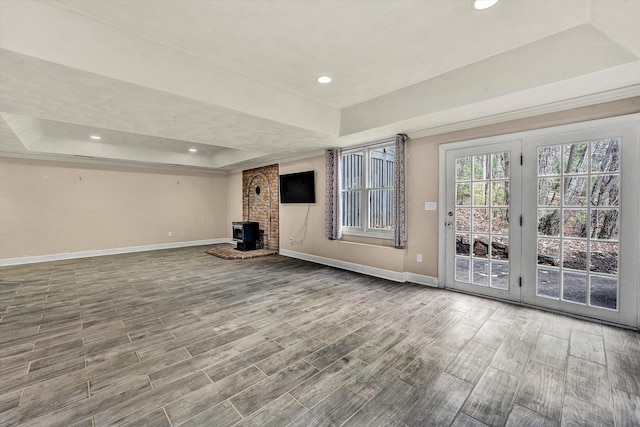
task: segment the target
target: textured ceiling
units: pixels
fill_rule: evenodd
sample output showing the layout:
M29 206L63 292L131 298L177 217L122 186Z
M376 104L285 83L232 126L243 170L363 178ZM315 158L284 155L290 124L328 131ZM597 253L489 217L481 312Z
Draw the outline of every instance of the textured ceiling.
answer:
M149 8L149 2L125 0L106 1L60 0L63 5L128 31L193 54L245 75L336 108L343 108L427 79L536 40L583 23L588 19L588 3L583 1L547 1L545 7L539 7L539 1L505 1L493 10L479 13L470 6L471 1L380 0L276 1L208 1L191 2L191 7L185 7L182 1L163 2L163 7ZM320 74L330 74L336 81L329 87L316 86L314 79Z
M558 105L578 105L640 94L640 1L608 0L503 0L490 10L474 11L471 0L318 0L314 1L200 0L0 0L0 154L63 159L81 155L106 161L177 165L218 170L236 169L316 152L325 148L384 138L398 132L413 133L494 121L510 111L544 111ZM314 81L319 74L331 74L335 82L323 87ZM104 137L97 144L88 139L91 133Z

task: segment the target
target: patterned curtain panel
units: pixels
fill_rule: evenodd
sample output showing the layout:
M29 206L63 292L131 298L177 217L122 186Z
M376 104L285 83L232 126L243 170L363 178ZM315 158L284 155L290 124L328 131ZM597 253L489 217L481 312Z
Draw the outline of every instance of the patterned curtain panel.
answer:
M336 149L332 149L326 151L326 172L327 176L326 187L326 238L334 240L341 238L340 203L340 177L339 172L340 154L340 150Z
M395 146L394 173L394 223L395 225L393 241L394 247L403 249L406 245L406 228L405 177L405 149L407 138L404 134L396 135Z

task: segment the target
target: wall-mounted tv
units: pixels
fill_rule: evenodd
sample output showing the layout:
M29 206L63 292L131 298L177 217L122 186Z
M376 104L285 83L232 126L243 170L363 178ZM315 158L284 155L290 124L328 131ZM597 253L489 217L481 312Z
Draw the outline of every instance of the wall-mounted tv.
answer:
M303 172L281 175L279 176L280 203L315 203L315 171L307 171Z

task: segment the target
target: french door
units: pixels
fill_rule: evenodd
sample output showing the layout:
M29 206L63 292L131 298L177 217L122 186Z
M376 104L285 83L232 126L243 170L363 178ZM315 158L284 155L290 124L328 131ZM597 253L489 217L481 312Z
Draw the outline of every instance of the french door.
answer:
M520 281L521 251L512 249L521 247L521 236L519 225L521 198L521 168L520 163L521 143L517 141L462 148L447 151L446 158L447 183L452 183L447 192L446 213L446 232L447 252L446 263L448 287L504 299L520 301L521 297Z
M446 287L634 327L638 327L640 213L640 122L635 119L614 119L463 143L449 144L441 148L445 171L445 183L440 190L444 193L445 209L441 214L444 237L444 282Z

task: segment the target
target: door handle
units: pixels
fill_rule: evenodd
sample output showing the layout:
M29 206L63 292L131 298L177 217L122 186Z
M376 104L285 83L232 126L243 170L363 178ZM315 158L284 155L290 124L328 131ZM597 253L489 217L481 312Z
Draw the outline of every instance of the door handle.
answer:
M445 223L445 226L452 229L454 226L453 222L451 221L449 221ZM447 215L451 218L454 215L452 211L449 211Z

